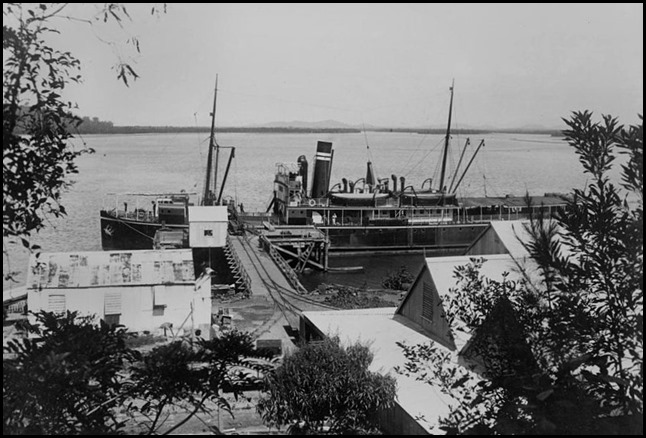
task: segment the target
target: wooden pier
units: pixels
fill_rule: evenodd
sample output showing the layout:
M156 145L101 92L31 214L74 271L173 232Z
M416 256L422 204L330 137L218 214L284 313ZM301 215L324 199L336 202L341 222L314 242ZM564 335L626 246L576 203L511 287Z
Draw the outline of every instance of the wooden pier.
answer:
M299 282L295 286L293 281L289 281L283 271L267 251L261 251L259 241L260 237L254 236L249 237L245 236L230 236L230 241L238 257L238 262L245 268L250 286L252 296L271 296L276 289L289 291L293 293L301 293L305 291L304 287Z
M318 229L312 226L294 227L296 226L271 226L271 228L261 231L261 240L266 246L275 248L280 254L290 265L298 275L307 267L318 270L324 271L328 271L328 255L330 243L325 233Z

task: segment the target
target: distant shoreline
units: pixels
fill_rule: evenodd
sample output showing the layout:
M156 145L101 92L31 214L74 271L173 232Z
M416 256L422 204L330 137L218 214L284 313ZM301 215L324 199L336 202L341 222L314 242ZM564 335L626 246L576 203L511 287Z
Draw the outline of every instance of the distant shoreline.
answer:
M79 134L141 134L164 133L210 133L210 128L206 127L147 126L113 126L109 127L103 126L98 129L86 128L82 124L79 128ZM222 127L215 130L219 133L242 133L289 134L328 133L332 134L341 133L362 133L362 129L352 128L320 128L314 127L310 128L300 127ZM540 134L556 136L562 135L561 131L555 130L494 129L456 129L451 132L455 134L467 135L501 133L528 134ZM431 134L445 134L445 129L395 128L370 128L365 131L378 132L409 133L414 133L426 135Z

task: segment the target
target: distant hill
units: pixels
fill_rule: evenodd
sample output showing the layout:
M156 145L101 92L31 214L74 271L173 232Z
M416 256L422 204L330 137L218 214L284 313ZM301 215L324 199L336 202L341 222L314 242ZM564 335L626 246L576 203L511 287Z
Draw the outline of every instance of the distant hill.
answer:
M285 128L308 129L339 129L362 130L365 128L367 130L373 130L379 128L372 125L352 125L334 120L324 120L322 121L311 122L299 121L277 122L272 122L260 124L247 125L251 128Z
M364 130L382 132L403 132L425 134L443 134L447 131L445 127L379 127L372 125L352 125L334 120L325 120L313 122L299 121L275 122L237 127L216 127L218 133L226 132L233 133L237 132L260 133L358 133ZM132 134L155 133L189 133L193 132L210 133L210 127L206 126L199 127L181 126L115 126L112 122L101 121L96 117L83 117L78 129L80 134ZM463 134L510 133L547 134L555 136L561 135L561 131L557 129L551 129L535 125L528 125L520 128L514 128L498 129L494 127L464 127L460 129L452 129L452 133Z

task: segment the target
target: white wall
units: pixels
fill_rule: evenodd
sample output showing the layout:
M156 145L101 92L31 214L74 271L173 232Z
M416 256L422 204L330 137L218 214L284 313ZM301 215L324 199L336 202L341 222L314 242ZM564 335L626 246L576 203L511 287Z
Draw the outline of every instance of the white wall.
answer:
M189 244L191 248L219 247L223 247L226 245L226 241L228 226L228 222L191 222L189 225ZM205 233L206 229L211 231L211 236L206 236Z
M28 296L28 310L35 312L42 310L48 310L49 295L65 295L66 310L77 311L81 314L86 315L94 314L99 318L104 318L105 293L121 293L121 306L120 323L127 327L131 331L140 332L146 330L153 332L157 332L162 324L167 322L172 324L175 331L184 324L183 328L188 332L192 323L195 329L201 329L203 337L208 337L211 323L211 302L210 277L205 277L194 284L143 286L132 286L67 289L47 289L40 291L30 290ZM156 293L165 305L162 315L153 315L153 301ZM188 317L191 310L191 302L194 309L193 318ZM33 323L34 318L30 316Z

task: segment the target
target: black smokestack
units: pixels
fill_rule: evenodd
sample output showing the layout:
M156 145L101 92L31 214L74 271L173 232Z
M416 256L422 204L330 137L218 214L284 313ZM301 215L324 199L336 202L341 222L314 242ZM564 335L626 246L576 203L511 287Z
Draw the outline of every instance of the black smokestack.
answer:
M401 187L402 192L404 191L405 187L405 177L401 176L403 177L400 177Z
M328 191L332 160L332 143L320 141L317 144L317 148L313 178L311 197L314 198L320 198L325 197Z
M303 193L306 194L308 193L307 188L308 190L307 184L308 186L308 163L306 158L305 155L300 155L297 161L299 166L299 174L302 178L302 181Z
M348 180L346 178L342 178L343 190L344 193L347 193L348 191Z
M393 181L393 192L396 192L397 190L397 179L396 175L392 174L391 177Z

